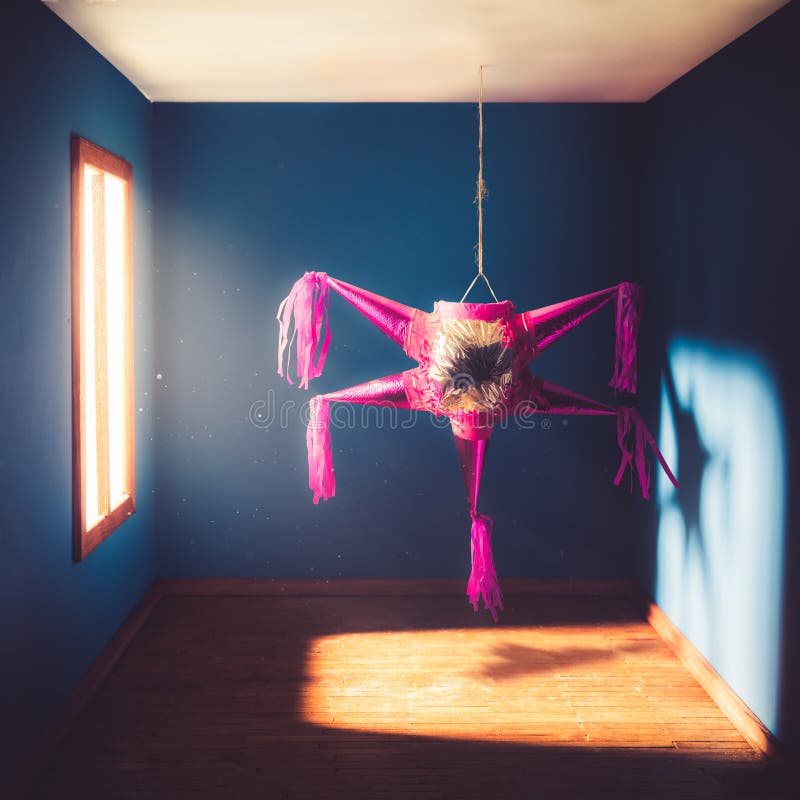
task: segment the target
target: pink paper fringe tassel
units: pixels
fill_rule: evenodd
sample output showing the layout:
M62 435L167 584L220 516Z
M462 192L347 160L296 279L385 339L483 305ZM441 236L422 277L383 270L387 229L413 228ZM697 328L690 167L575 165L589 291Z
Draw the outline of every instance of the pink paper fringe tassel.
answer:
M641 314L642 290L638 285L627 282L619 284L616 306L616 349L615 370L609 385L616 391L637 392L637 341Z
M620 408L617 415L617 429L618 441L622 456L620 466L614 480L614 485L619 485L628 466L631 470L631 492L633 487L634 472L638 478L643 498L649 499L649 493L651 477L650 467L647 457L647 445L652 448L659 462L670 480L675 487L679 489L679 483L670 469L648 429L635 408Z
M277 315L280 326L278 352L278 374L285 377L292 384L289 367L292 341L296 344L296 375L300 380L299 387L308 389L308 380L321 376L330 342L330 333L328 319L330 292L326 274L322 272L307 272L294 285L289 294L280 304ZM286 363L284 371L284 355Z
M475 512L472 513L471 544L472 569L467 588L467 595L476 612L479 610L479 599L482 598L486 609L490 612L494 621L498 621L497 608L503 609L502 596L497 577L493 559L491 539L493 520L488 516Z
M332 461L332 451L329 427L330 421L330 401L321 395L312 398L310 402L310 417L307 429L307 443L309 474L309 488L314 492L313 503L318 504L320 498L327 500L335 495L335 478Z

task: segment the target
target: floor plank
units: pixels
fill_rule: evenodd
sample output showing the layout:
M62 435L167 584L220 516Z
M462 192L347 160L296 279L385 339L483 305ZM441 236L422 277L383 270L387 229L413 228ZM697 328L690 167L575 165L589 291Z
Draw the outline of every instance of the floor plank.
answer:
M188 585L182 595L163 597L35 782L33 798L215 798L374 798L702 798L782 798L780 776L749 745L624 596L511 593L499 626L476 614L457 596L352 595L192 596Z

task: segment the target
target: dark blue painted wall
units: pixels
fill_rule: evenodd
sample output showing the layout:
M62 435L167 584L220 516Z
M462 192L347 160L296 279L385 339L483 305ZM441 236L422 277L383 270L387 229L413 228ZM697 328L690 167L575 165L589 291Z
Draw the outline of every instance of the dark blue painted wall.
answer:
M151 130L152 108L145 98L95 51L38 2L14 2L5 5L0 36L0 71L6 79L0 123L0 242L0 357L4 374L0 387L0 704L0 760L11 759L64 698L144 592L154 574L152 357L153 353ZM138 512L82 563L71 563L70 147L70 133L77 132L129 160L134 167L136 358L137 431Z
M304 270L317 269L426 310L438 299L459 299L474 273L476 140L477 116L473 105L158 105L154 122L157 228L158 455L157 506L160 574L171 576L225 575L467 577L469 516L450 430L435 429L425 415L412 430L378 429L373 415L365 429L333 430L337 497L314 508L307 486L305 431L295 406L264 431L247 420L251 404L301 404L309 396L277 379L275 312L280 301ZM498 292L522 308L543 305L639 276L638 107L606 105L486 106L486 268ZM638 500L610 484L619 460L613 419L571 419L548 430L498 431L491 443L481 505L495 520L496 562L501 576L626 575L630 570L629 511ZM331 310L333 344L324 375L312 389L316 394L413 367L401 352L336 295ZM538 366L548 379L607 400L613 357L613 314L607 309L543 357Z
M800 5L795 1L658 95L645 107L646 282L652 302L643 335L643 395L655 417L660 380L664 386L662 440L675 454L683 491L676 496L662 491L660 506L643 520L646 544L640 553L639 577L742 697L796 752L800 741L800 650L797 632L800 621L800 548L797 541L800 488L797 477L798 427L793 414L800 404L800 385L797 372L797 273L800 251L800 158L797 151L800 140Z

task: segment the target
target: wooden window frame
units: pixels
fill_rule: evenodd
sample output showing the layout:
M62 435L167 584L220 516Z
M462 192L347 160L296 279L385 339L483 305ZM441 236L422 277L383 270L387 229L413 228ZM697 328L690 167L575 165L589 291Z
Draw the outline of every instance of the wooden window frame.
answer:
M135 446L133 332L133 215L132 165L125 160L74 134L71 139L71 201L72 357L73 560L81 561L127 519L135 513ZM84 320L83 293L85 250L84 236L85 224L84 198L87 166L112 176L124 182L123 265L124 320L120 321L122 328L124 360L124 387L122 395L124 429L123 498L114 508L110 507L107 472L101 475L103 463L108 463L108 428L102 429L102 422L107 420L107 402L103 407L103 401L107 396L108 380L105 317L101 312L95 333L98 357L95 366L95 394L101 399L96 405L98 454L104 449L106 462L98 455L98 519L87 521L85 405L87 401L84 390L86 366L82 345ZM99 268L95 265L96 287L105 290L105 264Z

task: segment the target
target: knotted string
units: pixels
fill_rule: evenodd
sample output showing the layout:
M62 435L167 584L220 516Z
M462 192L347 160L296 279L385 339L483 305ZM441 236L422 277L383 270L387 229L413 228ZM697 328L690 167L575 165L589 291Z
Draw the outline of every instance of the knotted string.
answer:
M480 66L479 98L478 110L479 114L479 167L476 185L476 195L474 201L478 207L477 273L461 299L462 304L479 279L484 280L495 302L499 301L483 269L483 214L482 203L487 194L487 190L483 177L483 65Z

